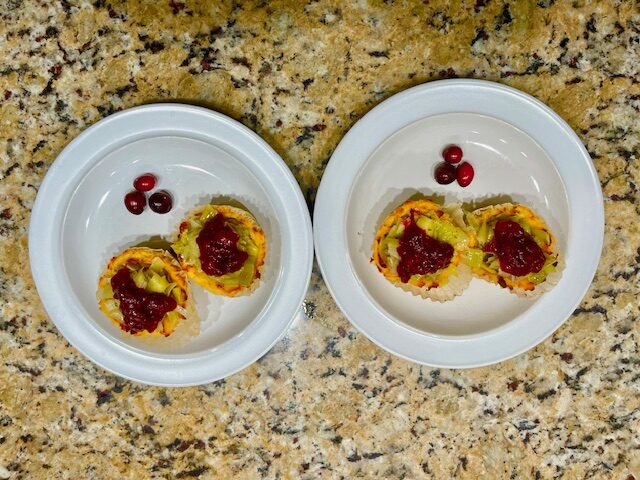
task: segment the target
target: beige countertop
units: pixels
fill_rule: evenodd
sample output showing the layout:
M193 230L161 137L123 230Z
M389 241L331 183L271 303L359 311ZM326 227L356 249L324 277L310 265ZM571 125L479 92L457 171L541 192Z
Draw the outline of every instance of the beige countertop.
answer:
M193 478L345 479L486 478L640 479L640 353L638 348L640 275L640 8L635 1L405 1L213 2L189 0L132 1L114 0L4 0L0 12L0 478L22 479ZM236 118L261 135L280 153L295 174L310 205L331 152L352 124L381 100L410 86L450 76L494 80L522 89L551 106L575 129L593 158L605 195L606 228L604 253L594 282L583 302L566 324L538 347L500 365L470 370L430 369L401 360L376 347L348 323L332 301L320 276L315 272L304 306L305 314L271 352L249 368L225 380L198 387L179 389L149 387L117 378L88 361L65 341L42 309L29 272L27 234L31 206L44 174L63 147L86 127L117 110L156 101L182 101L207 106Z

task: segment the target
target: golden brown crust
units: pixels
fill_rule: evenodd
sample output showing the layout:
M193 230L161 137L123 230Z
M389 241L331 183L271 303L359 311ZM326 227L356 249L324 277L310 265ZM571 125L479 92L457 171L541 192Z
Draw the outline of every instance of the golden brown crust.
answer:
M544 221L531 209L521 204L505 203L484 207L476 210L471 213L478 219L479 223L488 222L503 217L521 216L526 218L532 227L545 231L549 235L550 243L540 246L546 255L558 255L556 248L556 239ZM508 289L517 295L530 297L537 296L549 289L546 284L552 285L558 281L559 275L550 274L548 280L538 285L522 277L517 277L504 273L493 273L481 268L472 267L473 274L487 281ZM558 273L563 265L559 258ZM475 235L475 231L470 234Z
M455 249L449 267L440 271L434 280L428 280L423 277L416 279L411 279L407 282L402 282L396 270L386 265L380 253L382 240L387 236L390 230L397 222L401 218L410 216L412 211L418 214L431 214L442 220L455 224L451 214L447 212L438 204L426 199L419 199L415 200L408 200L394 210L384 221L375 235L373 246L372 262L388 281L401 288L414 294L440 302L450 300L462 293L470 281L471 276L468 269L463 265L461 269L461 259L462 251Z
M108 308L108 304L112 299L104 296L103 291L104 287L110 286L111 278L124 266L138 266L145 267L150 266L155 258L160 258L164 266L164 274L168 277L169 281L176 284L176 288L181 288L185 300L179 302L177 312L181 320L185 320L187 316L195 311L187 278L178 261L165 250L142 247L133 247L127 249L111 258L107 265L106 269L99 279L97 295L100 310L117 325L122 328L121 320L113 316ZM177 325L171 325L165 318L154 332L149 332L145 330L131 334L137 336L170 336L174 331Z
M249 228L251 238L258 247L258 253L254 269L253 282L249 285L223 285L216 277L210 276L203 272L199 266L187 262L183 256L178 253L178 258L182 268L194 282L212 293L232 297L249 294L258 287L266 255L266 240L264 232L252 214L245 210L227 205L205 205L191 210L180 224L172 242L174 244L187 227L189 220L199 217L206 207L213 207L216 213L220 213L226 217L237 220Z

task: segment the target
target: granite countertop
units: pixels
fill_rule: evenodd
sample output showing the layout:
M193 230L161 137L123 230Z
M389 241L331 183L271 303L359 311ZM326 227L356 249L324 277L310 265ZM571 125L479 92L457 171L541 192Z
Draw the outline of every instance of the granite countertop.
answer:
M239 2L111 0L3 0L0 13L0 478L22 479L191 478L347 479L486 478L640 479L640 353L638 347L640 273L640 7L636 1L489 0L412 2L396 0ZM333 149L354 122L380 101L401 90L433 79L467 77L498 81L527 91L555 109L577 132L593 158L605 195L606 230L604 251L592 289L567 323L537 348L499 365L471 370L431 369L401 360L376 347L348 323L332 301L316 268L304 306L304 315L270 353L249 368L225 380L198 387L179 389L149 387L117 378L88 361L64 340L42 310L29 272L27 238L30 210L44 174L63 147L86 127L117 110L146 103L171 100L204 105L238 119L265 138L289 164L312 207L320 177Z

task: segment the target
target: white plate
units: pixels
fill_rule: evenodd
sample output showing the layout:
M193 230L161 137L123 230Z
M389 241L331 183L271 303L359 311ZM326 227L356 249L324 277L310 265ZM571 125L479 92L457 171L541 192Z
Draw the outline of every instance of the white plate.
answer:
M574 132L556 113L529 95L495 83L472 80L446 80L422 85L393 96L369 112L348 132L335 151L323 177L315 203L314 228L316 254L324 278L336 302L351 322L378 345L404 358L432 366L463 368L492 364L514 356L541 342L567 319L583 297L592 280L601 253L604 224L601 186L588 154ZM537 300L524 299L476 278L459 298L441 304L412 296L387 282L370 262L372 241L379 224L395 207L416 193L437 197L446 203L459 202L515 201L530 206L544 218L558 238L559 248L565 254L566 266L560 284ZM475 168L475 178L469 187L436 184L432 171L441 158L441 152L447 144L461 145L465 157Z
M311 228L308 210L296 181L280 157L257 135L239 123L219 113L188 105L162 104L134 108L111 116L88 128L64 149L48 172L39 191L31 217L29 244L32 273L44 306L58 328L71 344L96 363L121 376L149 384L179 386L205 383L225 377L251 364L268 350L286 330L298 312L308 286L313 256ZM260 286L251 295L235 298L216 296L194 286L194 295L201 318L200 334L185 346L171 349L159 349L122 332L98 310L95 294L97 281L107 262L113 255L152 236L168 237L188 210L223 197L230 197L243 203L256 217L266 234L268 250ZM137 175L152 171L159 179L156 189L166 189L174 195L174 207L167 215L155 214L148 208L139 216L132 215L124 208L123 199Z

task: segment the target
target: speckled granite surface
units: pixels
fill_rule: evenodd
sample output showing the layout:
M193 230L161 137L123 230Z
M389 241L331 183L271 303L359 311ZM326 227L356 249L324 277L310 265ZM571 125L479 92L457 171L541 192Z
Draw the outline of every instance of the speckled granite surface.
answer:
M638 347L640 273L640 7L636 1L408 1L212 2L188 0L133 1L3 0L0 11L0 478L25 479L84 478L279 478L283 479L348 478L591 478L640 479L640 353ZM119 109L154 101L177 100L208 106L240 120L263 136L287 160L311 203L323 169L338 140L359 117L383 99L410 86L430 80L458 76L495 80L523 89L555 108L577 131L594 159L605 192L606 245L597 276L584 302L567 323L542 345L502 365L467 371L434 370L387 355L354 330L336 308L318 274L313 277L305 307L306 318L296 323L285 339L255 365L223 381L190 389L153 388L121 380L91 364L65 342L42 310L29 274L26 236L30 209L45 171L66 143L90 124Z

